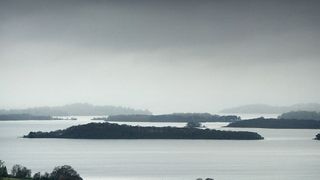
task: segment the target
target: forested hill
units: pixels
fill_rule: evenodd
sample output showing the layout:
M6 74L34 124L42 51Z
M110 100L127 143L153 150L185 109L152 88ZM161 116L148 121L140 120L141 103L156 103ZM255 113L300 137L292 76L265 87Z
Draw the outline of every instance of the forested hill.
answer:
M56 106L48 107L50 106L42 107L38 107L23 109L22 109L0 110L0 114L29 114L33 115L50 116L83 116L97 115L104 116L108 115L127 114L151 114L151 112L147 110L139 110L130 108L113 106L106 105L104 106L99 106L93 105L86 103L74 103L76 104L72 104L61 106Z
M320 121L314 120L303 120L283 119L275 119L271 118L269 119L261 118L258 118L254 119L244 120L233 122L226 126L229 127L234 127L253 128L266 128L285 129L320 129Z
M189 121L198 122L231 122L240 120L240 117L232 115L224 116L214 115L207 113L172 113L174 114L153 115L116 115L110 116L104 120L108 121L113 121L134 122L191 122ZM97 119L101 119L103 118L99 118Z
M312 111L293 111L289 112L281 114L278 118L281 119L288 119L305 120L320 120L320 112Z
M320 111L320 104L316 103L308 103L306 104L297 104L290 106L274 106L263 104L254 104L246 105L230 108L225 109L219 112L224 113L237 113L256 114L279 114L291 111Z
M84 139L222 139L245 140L256 140L263 139L259 134L254 132L238 131L225 131L205 129L189 128L165 127L148 127L134 126L114 124L108 123L91 123L83 125L73 126L66 129L48 132L31 132L23 138L61 138Z

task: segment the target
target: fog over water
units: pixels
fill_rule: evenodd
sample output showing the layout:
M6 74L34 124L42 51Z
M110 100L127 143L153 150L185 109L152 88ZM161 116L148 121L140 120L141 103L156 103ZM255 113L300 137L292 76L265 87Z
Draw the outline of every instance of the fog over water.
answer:
M302 1L291 0L267 1L260 0L228 1L176 1L111 1L96 0L92 1L30 0L26 1L0 0L0 108L19 108L46 105L59 105L77 102L86 102L101 105L105 104L126 106L144 109L146 108L155 113L188 112L216 112L224 108L243 104L262 103L277 105L288 105L297 103L320 102L319 68L320 64L320 2L316 0Z

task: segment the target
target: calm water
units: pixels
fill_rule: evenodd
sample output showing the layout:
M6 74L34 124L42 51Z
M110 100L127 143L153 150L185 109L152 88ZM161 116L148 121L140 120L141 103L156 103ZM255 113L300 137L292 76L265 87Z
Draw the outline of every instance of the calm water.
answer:
M266 129L248 129L222 128L226 123L205 123L206 127L230 130L248 130L258 132L267 139L256 141L210 140L83 140L61 139L24 139L19 137L31 131L39 130L46 131L58 129L89 122L90 117L79 117L78 121L16 121L0 122L0 159L6 161L7 167L11 168L13 164L21 164L35 171L51 171L55 166L68 164L74 167L84 179L116 180L120 179L167 180L194 180L199 177L212 177L219 180L320 180L320 141L311 140L320 130L288 130ZM162 126L184 126L184 123L129 123L132 124Z

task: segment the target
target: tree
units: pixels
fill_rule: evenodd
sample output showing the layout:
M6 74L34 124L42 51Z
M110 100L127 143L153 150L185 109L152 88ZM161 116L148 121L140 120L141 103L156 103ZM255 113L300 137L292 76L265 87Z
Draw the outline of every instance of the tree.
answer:
M320 133L316 135L316 139L319 140L320 140Z
M194 128L201 127L201 123L199 122L193 121L189 121L186 126L188 128Z
M30 178L31 176L31 170L26 168L27 167L25 167L17 164L13 166L11 171L12 175L13 176L19 178Z
M49 173L45 172L42 176L40 172L38 172L34 174L33 179L34 180L51 180Z
M33 179L34 180L41 180L41 176L40 172L38 172L34 174Z
M47 172L45 172L44 175L41 176L41 180L49 180L50 178L50 174Z
M0 177L7 177L8 176L7 169L5 165L5 162L1 160L0 161Z
M65 166L61 166L55 167L50 176L53 180L82 180L82 179L79 175L72 167L68 165L63 165Z

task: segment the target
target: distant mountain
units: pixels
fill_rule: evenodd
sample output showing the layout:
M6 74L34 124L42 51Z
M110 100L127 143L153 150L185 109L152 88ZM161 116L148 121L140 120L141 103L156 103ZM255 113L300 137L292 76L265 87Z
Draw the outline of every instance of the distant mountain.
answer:
M70 104L62 106L56 106L48 107L50 106L42 107L38 107L23 109L22 109L0 110L0 114L29 114L33 115L50 116L69 116L94 115L104 116L109 115L131 114L145 114L149 115L153 113L147 110L138 110L130 108L125 107L109 106L111 105L99 106L93 105L86 103L76 103L74 104Z
M264 104L254 104L241 106L225 109L219 112L224 113L237 113L256 114L279 114L291 111L320 111L320 104L316 103L309 103L305 104L297 104L290 106L272 106Z
M281 119L289 119L306 120L320 120L320 112L312 111L292 111L285 113L281 114L278 118Z

